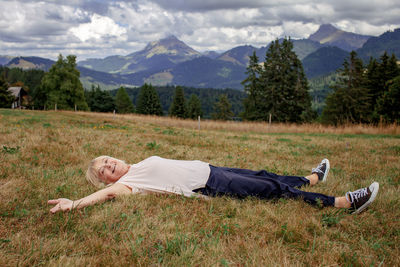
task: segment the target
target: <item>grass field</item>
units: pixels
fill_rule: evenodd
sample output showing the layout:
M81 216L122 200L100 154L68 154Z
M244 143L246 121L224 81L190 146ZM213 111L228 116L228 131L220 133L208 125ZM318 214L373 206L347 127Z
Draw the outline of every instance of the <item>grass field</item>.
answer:
M400 266L400 126L368 127L360 125L338 128L315 125L271 125L256 123L242 123L203 121L199 131L197 122L135 115L118 115L94 113L8 110L1 109L0 117L0 266L110 266L134 265L139 266L317 266ZM104 153L134 163L153 155L177 159L199 159L218 166L258 169L264 169L281 174L306 175L325 157L329 158L332 166L327 183L304 189L331 195L343 195L346 191L369 185L373 180L381 183L377 199L367 211L356 216L330 208L323 209L311 206L300 200L285 199L270 201L247 199L214 198L210 200L194 199L173 195L128 196L70 213L50 215L47 200L62 197L77 199L96 191L84 179L88 161Z

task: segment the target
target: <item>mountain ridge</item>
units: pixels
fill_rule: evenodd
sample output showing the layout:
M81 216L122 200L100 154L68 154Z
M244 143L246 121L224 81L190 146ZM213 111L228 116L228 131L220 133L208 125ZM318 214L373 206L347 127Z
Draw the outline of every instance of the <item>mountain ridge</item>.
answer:
M321 44L331 46L336 46L348 52L361 48L366 41L373 36L357 34L345 31L338 29L331 24L322 24L316 32L310 35L308 39L318 42Z
M78 68L81 72L81 79L87 89L92 84L98 84L108 89L122 85L127 86L141 86L144 82L156 85L183 85L197 87L244 89L240 83L245 73L249 56L255 51L260 62L264 61L265 55L269 45L258 48L249 45L237 46L213 58L204 56L199 52L191 48L174 36L170 36L155 42L151 42L143 49L125 56L114 55L101 59L90 59L103 68L99 70L88 68L87 64L78 63ZM303 63L304 68L309 78L326 74L337 69L347 51L340 48L334 49L322 49L330 46L308 39L293 40L294 50ZM397 56L400 56L400 28L392 32L386 32L380 36L371 38L363 47L357 50L361 55L366 56L380 57L380 53L390 46ZM53 61L36 57L15 57L10 60L10 56L0 56L0 60L7 63L2 65L13 67L48 69ZM336 32L332 27L330 27L331 32Z

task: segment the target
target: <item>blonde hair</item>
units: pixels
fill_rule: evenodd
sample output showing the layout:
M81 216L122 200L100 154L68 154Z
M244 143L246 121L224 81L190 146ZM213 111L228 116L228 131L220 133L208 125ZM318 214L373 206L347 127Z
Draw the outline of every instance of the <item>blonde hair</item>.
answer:
M102 161L105 158L109 156L100 156L92 160L89 164L86 174L86 180L93 185L98 188L102 188L103 187L107 185L102 181L100 180L99 175L98 162Z

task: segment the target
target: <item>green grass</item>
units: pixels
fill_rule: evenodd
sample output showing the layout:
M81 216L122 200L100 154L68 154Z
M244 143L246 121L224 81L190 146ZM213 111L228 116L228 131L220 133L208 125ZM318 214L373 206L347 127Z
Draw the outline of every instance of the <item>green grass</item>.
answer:
M341 134L341 129L322 132L309 126L278 126L271 133L265 125L256 124L243 131L238 124L214 123L214 127L203 127L199 132L195 121L192 126L180 120L127 115L42 111L0 110L0 266L31 266L46 265L89 266L127 265L142 266L286 266L400 266L400 238L400 140L398 134L388 134L386 130L359 134L357 129ZM303 189L331 195L343 195L346 191L369 185L373 180L381 183L377 199L369 209L357 216L336 209L313 207L300 200L285 199L268 201L251 198L241 200L222 197L205 200L174 195L138 195L123 197L77 211L50 215L47 199L64 197L78 199L95 191L84 179L87 165L91 159L100 155L109 155L134 163L153 155L169 158L190 160L195 159L206 161L214 165L266 170L289 175L308 175L323 157L329 157L332 167L327 183Z

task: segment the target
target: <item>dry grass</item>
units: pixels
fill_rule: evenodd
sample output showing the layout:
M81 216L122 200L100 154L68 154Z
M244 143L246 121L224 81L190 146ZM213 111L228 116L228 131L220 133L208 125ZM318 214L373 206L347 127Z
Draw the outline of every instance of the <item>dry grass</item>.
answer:
M100 266L109 265L222 266L325 265L374 265L399 266L400 222L400 127L395 125L384 127L373 127L361 125L338 128L315 125L270 125L259 123L243 123L202 121L200 132L196 121L190 121L145 116L86 113L0 110L0 252L0 266L30 265ZM351 216L331 208L319 209L297 200L262 201L255 199L240 200L225 198L215 198L208 201L169 195L130 196L71 213L50 215L47 199L62 197L77 199L95 191L84 180L85 167L91 159L103 153L134 163L152 155L178 159L197 159L209 162L214 165L267 170L283 174L306 175L324 156L330 159L332 167L327 183L306 189L332 195L342 195L347 191L378 181L381 187L377 200L369 210L357 216Z

